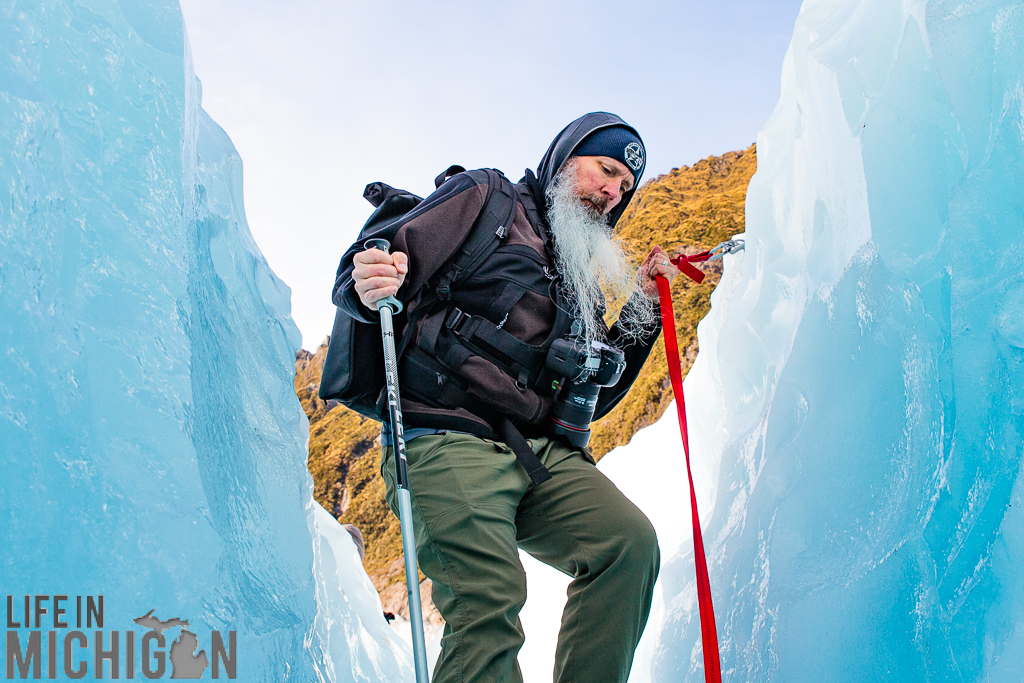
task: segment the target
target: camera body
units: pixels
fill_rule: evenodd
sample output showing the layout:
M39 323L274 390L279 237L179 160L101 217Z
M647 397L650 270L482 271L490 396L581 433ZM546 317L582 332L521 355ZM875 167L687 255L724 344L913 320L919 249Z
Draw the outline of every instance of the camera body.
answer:
M588 445L590 437L590 423L593 417L601 387L615 386L626 368L624 354L621 350L601 342L594 341L587 345L573 339L561 338L552 343L546 358L546 368L564 379L552 412L553 432L565 436L572 445L580 449Z

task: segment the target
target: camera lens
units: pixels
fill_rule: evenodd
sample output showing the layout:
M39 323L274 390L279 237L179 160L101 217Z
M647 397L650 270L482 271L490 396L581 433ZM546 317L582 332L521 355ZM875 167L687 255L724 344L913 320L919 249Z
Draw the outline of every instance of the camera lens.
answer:
M565 436L572 445L581 448L589 444L590 432L589 426L595 410L601 386L588 382L579 384L569 384L564 388L562 396L554 405L552 415L552 428L554 432Z

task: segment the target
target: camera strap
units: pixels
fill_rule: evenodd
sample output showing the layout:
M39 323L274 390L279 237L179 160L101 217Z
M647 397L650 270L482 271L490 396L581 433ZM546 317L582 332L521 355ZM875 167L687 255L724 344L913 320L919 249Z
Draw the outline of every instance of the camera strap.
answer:
M536 486L551 478L551 474L536 455L523 435L507 417L501 416L497 420L496 430L501 441L505 443L513 452L521 465L526 471Z

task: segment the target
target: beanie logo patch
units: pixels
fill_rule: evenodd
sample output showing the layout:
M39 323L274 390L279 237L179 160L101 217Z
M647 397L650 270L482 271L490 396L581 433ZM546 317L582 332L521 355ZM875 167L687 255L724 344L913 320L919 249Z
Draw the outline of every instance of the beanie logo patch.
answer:
M624 158L628 166L635 172L641 169L644 164L644 149L638 142L631 142L624 148Z

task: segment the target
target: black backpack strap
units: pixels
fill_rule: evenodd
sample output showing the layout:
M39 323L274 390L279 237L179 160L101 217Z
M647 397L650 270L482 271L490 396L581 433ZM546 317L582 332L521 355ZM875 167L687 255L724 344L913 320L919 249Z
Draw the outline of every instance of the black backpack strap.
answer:
M421 320L437 309L437 304L450 298L450 285L457 280L469 275L504 242L515 216L516 194L511 182L497 169L485 169L489 189L484 204L466 240L449 262L438 282L436 290L429 286L424 287L408 304L405 313L404 331L397 343L396 357L400 362L405 354ZM421 344L425 338L431 345L435 344L443 322L443 315L436 323L437 330L428 330L420 336ZM405 194L382 184L374 184L373 195L390 197L390 193ZM443 183L449 176L465 171L461 166L452 165L434 180ZM378 410L385 395L381 391L376 402Z
M510 182L501 172L494 169L486 169L488 191L484 205L471 230L468 238L452 258L444 272L438 279L439 284L436 291L429 286L424 287L409 303L406 312L405 333L401 335L396 350L396 358L401 359L413 337L420 320L434 311L439 300L444 301L450 298L450 286L457 278L467 276L498 248L507 236L508 229L515 215L515 191ZM452 165L435 178L435 186L440 187L449 177L466 171L462 166ZM427 338L436 341L438 330L423 335ZM445 297L440 296L442 281ZM500 213L501 219L494 218Z
M507 417L501 416L498 421L496 431L501 439L513 452L536 486L553 477L534 452L525 438Z
M446 301L450 299L452 285L473 273L508 237L512 223L515 219L516 203L516 193L511 183L501 172L494 169L486 169L488 184L488 191L483 208L467 238L456 254L449 262L447 267L437 278L436 292L439 300Z

